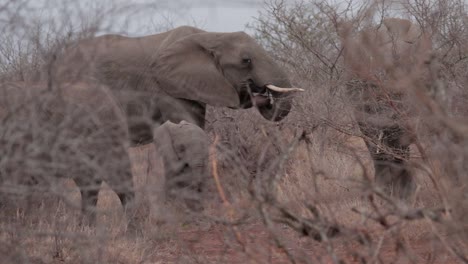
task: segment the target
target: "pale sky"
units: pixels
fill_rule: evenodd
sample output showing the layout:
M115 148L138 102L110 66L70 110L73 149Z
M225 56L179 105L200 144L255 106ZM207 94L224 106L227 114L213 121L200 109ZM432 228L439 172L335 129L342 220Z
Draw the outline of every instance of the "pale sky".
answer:
M155 25L163 25L169 23L173 26L187 25L191 25L199 27L209 31L227 32L238 31L244 31L246 24L253 21L258 15L263 6L263 0L198 0L188 1L190 0L179 0L174 3L163 6L160 5L159 11L150 17L142 16L136 26L137 30L133 30L129 29L129 31L145 31L145 23L148 27L148 30L152 30L152 25L148 25L148 20Z
M195 26L210 31L225 32L246 31L246 24L255 21L254 17L258 17L260 11L264 10L265 0L19 0L13 1L10 10L0 12L0 20L4 17L14 18L20 15L25 28L30 26L33 28L41 24L44 29L60 32L66 32L70 30L78 32L83 29L93 27L95 21L99 20L98 35L110 33L123 34L132 36L152 34L163 31L176 26L185 25ZM18 28L13 28L16 33L21 32ZM291 2L296 0L284 0ZM12 26L15 22L9 22Z
M259 9L260 7L256 6L226 7L221 6L207 7L194 7L187 10L186 12L189 16L186 18L181 18L175 23L182 24L186 24L192 21L197 25L210 31L218 31L227 32L244 30L247 23L252 22L253 18L258 15Z

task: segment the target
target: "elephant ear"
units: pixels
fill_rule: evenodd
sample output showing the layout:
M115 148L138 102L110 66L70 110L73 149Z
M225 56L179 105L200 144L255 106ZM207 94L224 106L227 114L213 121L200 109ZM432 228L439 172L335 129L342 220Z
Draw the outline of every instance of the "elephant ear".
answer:
M153 70L155 71L158 84L163 91L176 98L192 100L201 102L215 106L223 106L237 108L240 106L239 96L235 88L226 80L219 67L215 56L221 34L217 33L208 33L204 33L192 34L177 41L159 51L155 59L153 66Z

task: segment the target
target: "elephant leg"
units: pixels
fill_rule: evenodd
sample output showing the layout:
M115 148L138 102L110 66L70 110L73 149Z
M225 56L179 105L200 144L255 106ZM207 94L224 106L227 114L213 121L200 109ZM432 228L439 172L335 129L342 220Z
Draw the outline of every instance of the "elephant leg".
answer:
M396 177L395 182L395 188L400 199L406 199L410 197L415 192L416 188L416 182L412 173L408 165L409 164L405 164L396 172L395 173Z
M414 192L416 185L414 178L408 164L408 160L410 152L409 144L403 140L407 135L403 128L397 125L377 128L378 127L371 127L364 123L360 123L360 128L363 134L370 139L365 141L373 160L375 172L375 180L378 186L382 187L386 193L394 195L401 199L407 199ZM377 147L374 142L380 144L384 149Z
M126 123L127 121L129 135L131 144L133 146L143 145L151 143L153 140L153 107L151 101L152 97L148 94L145 94L144 97L129 98L124 107L124 111L127 118Z
M406 162L402 161L398 159L389 160L379 159L374 159L374 163L376 183L383 188L388 193L394 194L401 199L405 199L411 196L416 186L413 176Z
M183 121L178 124L170 122L166 122L155 130L155 141L156 147L163 160L165 171L165 187L167 195L172 200L181 201L189 210L199 212L204 209L202 196L206 193L204 190L204 183L207 179L209 171L208 156L209 140L205 132L199 127L193 124Z
M89 225L91 226L96 224L96 211L99 191L100 189L101 181L97 180L92 182L88 182L91 184L85 184L79 181L75 181L80 189L81 197L81 203L82 219L81 223L84 225Z
M136 204L133 177L131 170L131 165L129 156L126 150L123 147L120 152L121 152L117 161L113 161L114 163L114 170L109 172L108 176L104 177L106 182L112 190L116 193L120 200L124 210L127 220L129 229L136 229L139 227L140 215L137 211L138 211L138 204Z
M123 207L125 208L125 207L133 202L135 198L134 192L130 191L126 191L128 192L117 192L117 194L121 202Z
M148 122L137 122L133 123L130 123L129 126L130 141L132 146L144 145L153 142L153 137L152 124Z
M121 191L117 190L116 193L118 196L120 200L127 218L128 225L128 229L132 230L136 230L140 228L140 223L143 219L138 219L137 212L137 206L135 203L135 194L134 192L129 190L125 191Z

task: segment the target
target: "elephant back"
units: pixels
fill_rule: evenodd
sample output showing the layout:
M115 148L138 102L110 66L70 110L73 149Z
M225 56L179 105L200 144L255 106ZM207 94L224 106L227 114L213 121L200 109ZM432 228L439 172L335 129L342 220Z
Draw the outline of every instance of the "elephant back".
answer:
M40 182L47 183L49 178L55 170L51 154L54 150L54 143L60 138L56 124L49 122L45 122L47 114L44 110L48 104L54 104L54 95L46 92L45 88L30 85L23 83L1 83L0 88L0 160L1 166L0 175L2 184L27 185Z
M69 87L62 89L40 85L32 85L25 83L0 84L0 149L1 177L13 183L29 185L34 184L48 185L57 177L64 177L73 178L78 175L88 174L92 171L95 176L97 171L103 175L116 169L115 163L107 162L110 156L115 155L116 159L124 153L127 147L127 131L124 118L119 108L106 91L101 88L84 85Z

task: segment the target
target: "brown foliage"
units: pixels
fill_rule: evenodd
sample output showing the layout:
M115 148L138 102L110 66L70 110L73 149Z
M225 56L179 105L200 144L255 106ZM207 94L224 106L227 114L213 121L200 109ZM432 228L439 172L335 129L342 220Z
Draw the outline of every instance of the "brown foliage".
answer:
M271 123L263 120L255 110L208 109L206 130L213 140L217 137L215 154L210 157L217 165L217 180L210 179L212 196L207 211L202 215L182 217L161 228L148 217L144 233L136 237L121 234L118 223L122 216L118 198L105 185L100 194L98 228L90 229L79 225L76 217L79 195L73 183L56 183L60 200L35 192L24 203L7 194L20 189L2 189L0 235L0 256L7 262L127 263L172 262L197 263L235 263L246 262L269 263L390 263L447 263L468 262L466 252L468 234L467 163L467 80L466 45L468 38L466 6L463 1L435 0L403 0L391 4L387 1L344 1L340 4L326 0L288 4L282 1L271 1L252 27L258 39L287 70L297 87L307 88L307 92L298 96L291 114L281 123ZM57 46L95 32L96 28L90 32L46 35L27 33L31 38L38 36L27 49L16 49L17 39L1 39L1 80L34 80ZM390 157L404 160L415 175L417 187L411 201L403 202L383 191L374 181L375 170L364 140L379 146ZM407 156L379 144L379 137L373 138L361 133L357 121L361 118L376 126L392 124L402 127L410 137ZM145 194L151 179L161 184L153 146L129 149L139 196ZM395 53L389 54L385 46L389 37L382 34L389 17L407 18L412 24L399 20L400 29L388 28L403 40L402 46L392 44ZM0 172L5 172L5 165L24 161L32 151L10 153L11 148L2 148ZM368 101L385 115L360 115L354 110ZM349 96L349 78L360 80L355 83L360 90L359 97ZM19 137L16 127L2 127L0 131ZM48 149L47 139L58 139L46 133L41 149ZM425 40L415 46L413 42L415 34ZM397 109L381 103L393 101ZM189 220L204 219L195 225ZM373 88L365 84L370 81L374 83ZM374 89L375 95L363 88ZM10 18L6 24L15 24ZM11 220L4 219L7 212Z

